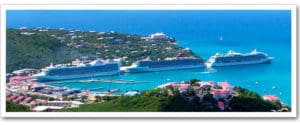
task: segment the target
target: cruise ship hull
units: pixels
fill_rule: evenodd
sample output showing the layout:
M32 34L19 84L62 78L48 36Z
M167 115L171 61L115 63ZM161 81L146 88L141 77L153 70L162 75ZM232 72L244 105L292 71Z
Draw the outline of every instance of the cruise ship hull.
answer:
M63 75L61 76L57 75L55 76L51 76L43 74L39 74L32 76L35 78L40 81L51 81L64 80L73 79L88 78L97 77L106 76L119 75L120 73L120 72L118 69L117 71L103 72L96 73L84 74L68 75Z
M129 69L128 70L127 72L131 73L135 73L148 72L154 72L161 71L176 70L188 69L197 68L202 68L206 66L202 65L194 65L192 66L182 66L178 67L180 66L174 67L163 67L157 68L141 67L137 67Z
M241 62L237 62L223 63L217 63L213 62L212 64L206 64L209 65L212 67L216 67L227 66L240 65L255 64L269 63L273 60L271 59L262 59L264 60L255 61Z

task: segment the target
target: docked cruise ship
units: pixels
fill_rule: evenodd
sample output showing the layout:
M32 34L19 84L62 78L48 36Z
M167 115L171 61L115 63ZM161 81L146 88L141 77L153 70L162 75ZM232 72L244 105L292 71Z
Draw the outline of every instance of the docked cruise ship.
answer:
M42 72L37 74L33 75L33 77L40 81L45 81L62 80L71 79L84 78L101 76L118 75L120 72L120 63L117 61L111 61L98 59L90 62L85 62L77 60L78 61L73 61L72 64L60 64L53 66L52 64L48 67L42 69Z
M269 57L267 54L260 52L255 51L257 50L253 50L252 52L244 54L238 53L231 50L226 54L220 54L218 53L213 56L211 56L209 60L206 62L206 66L208 67L223 66L239 65L248 64L253 64L266 63L270 63L273 59L273 57Z
M176 57L170 58L166 58L165 60L161 60L153 61L148 59L139 61L135 63L131 67L127 69L127 72L132 72L130 73L139 72L150 72L157 71L174 70L185 69L196 68L200 68L205 67L204 62L204 60L198 58L192 57L182 57L182 54L178 54Z

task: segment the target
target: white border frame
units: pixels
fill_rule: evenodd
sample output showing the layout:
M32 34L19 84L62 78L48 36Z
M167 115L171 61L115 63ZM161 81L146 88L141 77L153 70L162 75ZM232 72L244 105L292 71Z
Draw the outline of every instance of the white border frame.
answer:
M297 69L296 65L297 60L296 27L296 19L297 21L296 13L297 9L296 5L1 5L1 47L0 51L1 57L1 66L0 70L1 76L1 115L4 117L65 117L63 118L72 117L76 117L89 118L98 117L109 118L113 117L124 118L142 118L146 117L153 118L175 118L182 117L180 118L211 117L229 118L236 117L241 117L245 118L250 117L270 117L297 117L297 112L298 110L296 105L297 101L296 95L297 81ZM292 81L291 90L291 104L292 112L75 112L10 112L6 112L5 106L6 106L5 100L6 96L5 92L6 56L6 10L291 10L291 45L292 65L291 69L292 73L291 77Z

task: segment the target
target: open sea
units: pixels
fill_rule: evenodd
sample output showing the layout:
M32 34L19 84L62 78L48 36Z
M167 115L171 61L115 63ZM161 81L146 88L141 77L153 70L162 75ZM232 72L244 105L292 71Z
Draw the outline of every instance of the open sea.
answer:
M117 76L99 77L94 79L116 79L140 81L146 81L146 83L132 84L103 83L99 82L86 83L79 80L71 80L51 82L47 82L48 85L61 86L72 88L86 89L100 87L104 87L104 89L98 90L93 92L101 92L110 89L121 89L123 92L135 89L140 90L147 90L152 89L163 83L174 81L180 81L189 80L195 78L206 81L211 80L216 82L221 81L226 81L235 86L240 86L256 92L261 95L268 94L273 94L279 97L281 101L289 105L291 104L291 12L288 10L220 10L216 11L212 10L143 10L128 10L124 11L120 10L92 10L88 11L80 10L50 10L37 10L33 11L29 10L9 10L7 13L7 28L32 27L45 27L54 28L77 29L85 31L93 30L101 32L114 31L136 34L145 35L151 34L157 32L163 32L167 35L173 37L178 41L178 45L190 49L197 54L206 60L217 52L222 53L226 53L230 50L243 53L250 52L254 49L266 53L270 56L275 58L272 63L268 64L243 65L239 66L222 67L214 68L216 73L208 73L206 68L200 69L178 70L170 71L128 74L124 74ZM221 36L223 40L219 40Z

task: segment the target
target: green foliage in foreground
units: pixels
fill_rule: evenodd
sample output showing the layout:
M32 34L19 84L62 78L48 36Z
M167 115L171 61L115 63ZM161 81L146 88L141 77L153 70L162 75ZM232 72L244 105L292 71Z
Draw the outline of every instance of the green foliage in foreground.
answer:
M130 112L128 111L135 112L141 111L146 112L157 111L159 104L159 100L161 99L154 97L148 97L135 96L131 97L119 97L119 98L114 100L101 103L85 104L80 106L80 108L74 108L64 109L60 111L67 112Z
M153 90L146 91L137 96L128 97L126 96L121 96L116 98L112 98L101 103L86 104L82 105L78 108L72 108L60 110L63 112L203 112L201 111L210 112L217 112L221 111L217 106L217 99L216 101L210 93L204 96L203 102L193 93L189 92L184 94L175 94L177 90L173 90L174 95L172 96L168 95L167 89L155 89ZM282 105L278 102L272 102L263 100L257 93L239 87L234 90L240 93L238 96L234 96L228 103L230 108L225 109L224 111L243 112L250 112L254 111L261 112L269 112L272 110L277 110L282 108ZM289 110L291 109L287 107Z
M31 111L29 107L28 106L24 106L20 104L16 104L12 102L6 102L6 112L30 112Z
M239 95L232 98L232 99L229 103L230 108L231 106L231 111L237 111L241 112L245 111L250 112L267 112L273 110L277 110L282 108L282 106L280 102L271 102L260 97L259 94L256 93L240 87L235 88L235 89L238 93L239 91Z

